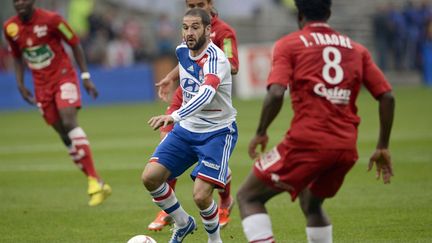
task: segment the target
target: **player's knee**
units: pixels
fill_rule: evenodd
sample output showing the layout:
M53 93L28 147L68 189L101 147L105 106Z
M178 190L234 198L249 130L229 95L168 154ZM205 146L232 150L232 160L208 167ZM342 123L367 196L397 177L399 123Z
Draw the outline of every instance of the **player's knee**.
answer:
M322 213L322 209L321 204L322 206L322 200L315 198L310 195L303 193L300 197L300 206L302 210L305 215L317 214L321 214Z
M150 191L156 190L156 189L164 182L160 180L160 177L156 176L155 176L154 172L153 174L148 171L149 170L144 170L141 176L141 179L144 186Z
M78 126L75 120L73 119L66 119L62 120L63 127L64 127L66 131L70 131L77 127Z
M210 206L213 199L212 197L212 193L210 193L206 191L194 191L193 196L194 201L199 208L202 209L208 208Z

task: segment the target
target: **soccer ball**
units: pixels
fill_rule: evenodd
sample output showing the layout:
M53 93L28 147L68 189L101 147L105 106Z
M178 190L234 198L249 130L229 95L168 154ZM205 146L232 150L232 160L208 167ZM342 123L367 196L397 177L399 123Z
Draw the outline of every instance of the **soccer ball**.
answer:
M128 243L157 243L152 237L144 235L137 235L133 237L126 242Z

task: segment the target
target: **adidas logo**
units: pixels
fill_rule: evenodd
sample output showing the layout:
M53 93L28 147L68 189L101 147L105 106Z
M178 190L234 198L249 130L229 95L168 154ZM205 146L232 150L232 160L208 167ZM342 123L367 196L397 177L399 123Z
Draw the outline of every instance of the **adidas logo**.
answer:
M194 72L194 68L192 64L191 66L187 68L188 71L193 72Z

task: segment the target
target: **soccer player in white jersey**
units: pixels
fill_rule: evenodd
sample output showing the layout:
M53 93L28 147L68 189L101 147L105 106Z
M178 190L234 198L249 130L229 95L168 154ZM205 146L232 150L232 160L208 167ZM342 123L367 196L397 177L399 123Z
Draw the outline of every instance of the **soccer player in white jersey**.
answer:
M191 9L184 15L182 29L184 43L177 47L176 52L179 63L180 84L183 96L183 103L181 107L170 115L163 115L152 117L148 123L154 129L174 123L174 128L162 141L156 149L142 175L144 185L150 193L155 203L174 219L175 225L170 242L182 242L185 237L196 229L196 220L185 211L178 201L173 190L167 184L167 179L176 178L197 162L191 176L194 181L193 198L200 211L201 218L208 235L208 242L221 242L218 211L218 207L213 198L213 189L225 187L227 181L228 161L237 141L237 128L235 122L236 111L232 105L231 99L232 81L230 64L223 52L210 39L210 17L203 9Z

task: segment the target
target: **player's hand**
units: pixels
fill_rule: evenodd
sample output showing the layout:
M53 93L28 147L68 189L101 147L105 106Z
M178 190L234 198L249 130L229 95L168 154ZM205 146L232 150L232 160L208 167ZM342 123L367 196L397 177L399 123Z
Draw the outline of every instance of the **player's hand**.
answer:
M174 81L171 79L167 77L165 77L157 83L155 85L158 89L158 94L159 98L168 103L170 102L170 95Z
M393 171L390 153L388 149L376 149L376 150L370 158L368 166L368 171L372 170L374 163L376 166L376 178L378 179L382 178L385 184L386 184L390 183L390 179L393 175Z
M86 90L87 93L94 99L98 97L98 92L93 82L89 79L83 79L83 85Z
M170 115L158 115L160 116L155 116L149 119L148 124L155 130L156 130L163 126L164 127L173 123L174 123L174 120L172 116Z
M257 147L260 145L261 147L261 153L265 151L269 139L267 135L267 134L263 135L257 135L250 141L248 151L249 155L251 159L256 159L259 155L260 154L256 152Z
M20 93L24 100L28 103L32 105L36 105L36 102L32 94L26 87L22 86L21 86L19 87L18 88Z

